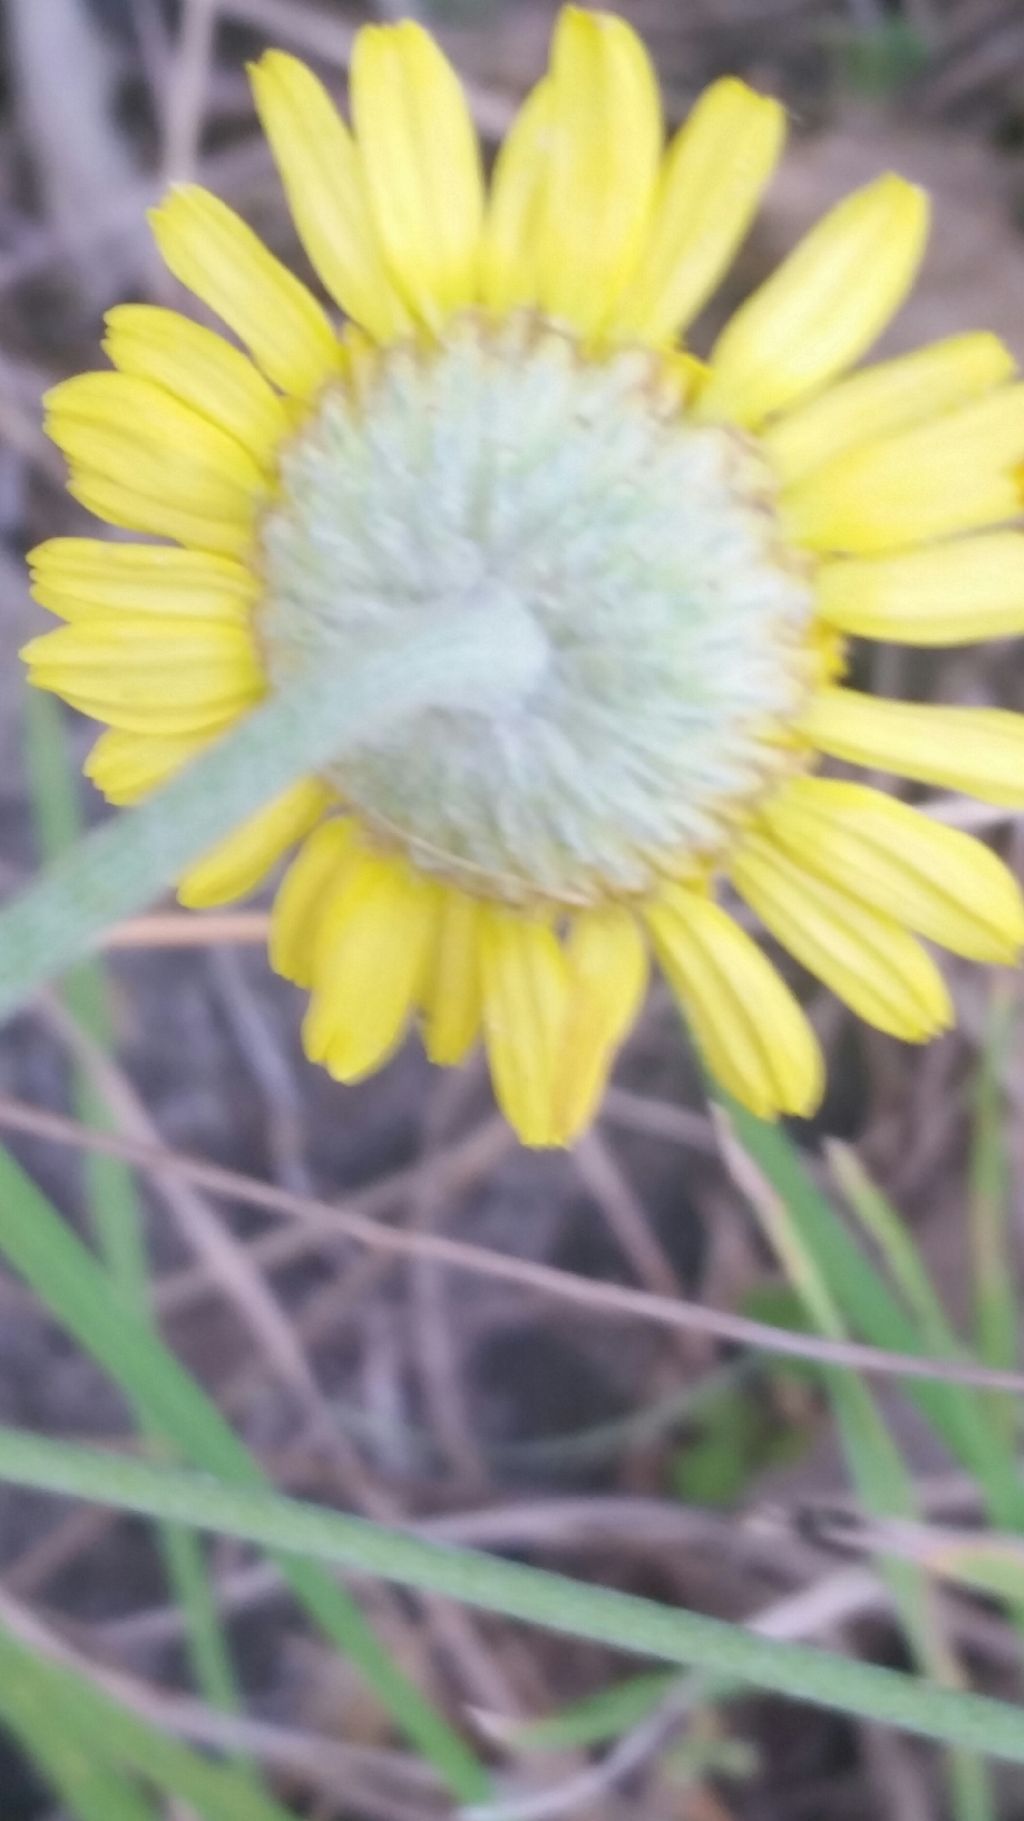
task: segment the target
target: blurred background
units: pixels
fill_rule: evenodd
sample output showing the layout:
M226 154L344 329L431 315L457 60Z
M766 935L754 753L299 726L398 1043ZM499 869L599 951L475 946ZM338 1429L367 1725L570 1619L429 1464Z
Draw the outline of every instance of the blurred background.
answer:
M393 1261L338 1238L324 1214L301 1221L205 1191L167 1170L128 1184L143 1213L156 1307L168 1338L285 1489L735 1619L779 1604L790 1635L828 1640L904 1666L906 1649L876 1599L833 1601L849 1565L823 1516L852 1509L819 1378L699 1337L541 1299L520 1282L444 1272L425 1255ZM596 1283L630 1284L785 1324L799 1317L723 1164L671 1003L657 990L621 1064L600 1125L571 1155L528 1155L496 1120L482 1069L433 1075L414 1043L366 1086L341 1090L300 1057L298 996L270 978L260 945L224 940L175 949L153 942L110 955L76 1009L49 998L0 1034L0 1091L12 1102L84 1117L101 1090L114 1129L276 1185L298 1206L319 1198L423 1234L435 1230ZM0 81L0 893L102 809L75 774L95 730L48 703L28 709L15 650L44 620L27 598L21 556L42 537L92 528L62 489L62 461L40 433L40 395L60 376L98 363L103 309L121 298L184 302L153 256L144 211L170 180L194 176L224 196L305 272L251 105L244 63L272 43L308 57L341 96L354 29L413 9L303 0L3 0ZM894 350L964 328L993 328L1024 356L1024 4L1021 0L636 0L621 7L651 46L674 123L709 79L734 71L788 104L793 144L718 311L737 299L836 197L890 166L931 188L937 225L921 284L885 345ZM841 1719L754 1697L682 1729L668 1716L619 1766L568 1738L546 1755L512 1759L518 1796L606 1821L856 1821L873 1813L914 1821L947 1813L935 1752ZM995 1050L1010 1127L1000 1160L1008 1210L1024 1215L1024 1067L1012 1037L1015 984L953 965L960 1028L922 1055L866 1030L823 996L810 1007L832 1060L829 1098L805 1145L827 1134L852 1143L913 1231L948 1314L963 1315L979 1100ZM219 1544L212 1557L242 1671L256 1749L297 1816L392 1820L449 1813L431 1775L398 1750L378 1709L242 1551ZM169 1727L189 1730L172 1701L188 1684L181 1627L149 1528L125 1519L0 1493L0 1617L41 1626L88 1663L119 1671ZM399 1659L459 1722L498 1749L524 1721L582 1700L626 1671L609 1652L369 1588L359 1596ZM128 1421L118 1396L12 1276L0 1281L0 1420L97 1444L124 1444ZM489 150L544 62L554 9L547 0L426 0L419 10L463 73ZM1024 706L1022 654L992 647L935 654L879 653L877 679L889 692ZM11 1140L18 1155L68 1218L86 1233L105 1185L58 1132ZM972 1520L971 1491L905 1404L886 1390L882 1405L929 1508ZM962 1599L951 1622L979 1686L1012 1691L1010 1634L994 1610ZM0 1734L0 1815L22 1821L58 1813L38 1771ZM955 812L1021 864L1024 846L1004 812ZM1006 1770L995 1789L1000 1817L1024 1816L1024 1780ZM550 1805L551 1793L590 1768L587 1794Z

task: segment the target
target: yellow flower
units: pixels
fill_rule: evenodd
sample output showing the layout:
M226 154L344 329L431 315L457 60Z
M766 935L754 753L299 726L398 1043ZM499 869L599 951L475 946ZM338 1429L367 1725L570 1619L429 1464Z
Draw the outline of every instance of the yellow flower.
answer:
M380 1066L417 1012L430 1057L455 1064L483 1033L499 1102L528 1144L566 1143L588 1121L656 956L710 1069L757 1114L809 1113L822 1093L820 1050L795 997L719 896L735 892L787 949L869 1022L908 1041L924 1040L950 1023L949 994L920 936L982 961L1009 961L1024 937L1022 897L1002 863L974 840L865 785L818 776L821 755L1024 806L1024 718L994 710L875 701L843 682L847 634L935 646L1024 630L1024 547L1015 470L1024 459L1024 389L995 337L968 333L848 376L908 293L926 240L926 197L897 176L885 175L838 204L736 314L701 363L679 340L728 268L778 161L783 110L733 79L715 82L665 149L656 81L640 41L615 17L567 8L556 26L550 69L514 122L488 185L459 81L428 34L412 22L360 33L351 68L351 130L308 68L274 51L253 69L254 95L304 247L343 327L221 201L193 185L176 188L152 218L164 260L249 352L170 311L138 305L112 311L106 348L117 371L72 378L49 395L49 430L70 461L72 494L103 519L165 542L51 541L33 554L37 599L68 623L27 647L33 681L107 724L86 769L110 801L128 804L156 786L304 663L339 661L422 615L468 607L491 614L499 665L503 609L529 613L545 657L536 683L516 702L433 711L280 796L187 874L180 899L204 907L244 895L298 842L272 913L271 962L309 992L306 1052L348 1082Z

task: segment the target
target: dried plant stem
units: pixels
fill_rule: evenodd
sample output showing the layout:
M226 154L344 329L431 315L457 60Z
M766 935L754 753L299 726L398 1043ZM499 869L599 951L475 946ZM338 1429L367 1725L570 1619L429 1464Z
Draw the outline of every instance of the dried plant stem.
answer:
M383 1255L433 1258L456 1269L509 1282L616 1319L639 1319L678 1329L689 1329L782 1355L816 1360L872 1373L1024 1393L1024 1373L992 1368L964 1360L949 1361L879 1349L854 1341L836 1341L799 1333L695 1302L671 1299L626 1286L585 1279L563 1269L505 1255L435 1233L406 1233L357 1212L302 1196L224 1168L143 1143L92 1130L61 1115L45 1112L0 1094L0 1126L118 1156L144 1169L177 1174L212 1193L292 1215L318 1225L322 1238L348 1239Z

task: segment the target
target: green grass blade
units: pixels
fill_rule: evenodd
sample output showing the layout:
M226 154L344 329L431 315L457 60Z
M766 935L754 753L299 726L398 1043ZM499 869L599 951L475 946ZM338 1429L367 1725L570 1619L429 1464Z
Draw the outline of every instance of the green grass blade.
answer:
M852 1372L833 1368L823 1374L851 1479L865 1509L878 1517L915 1519L918 1514L914 1484L871 1391ZM838 1341L849 1338L835 1290L786 1203L767 1182L750 1198L767 1238L802 1299L810 1321L820 1333ZM913 1653L922 1671L938 1684L954 1689L964 1688L964 1677L943 1631L933 1589L925 1569L908 1559L885 1555L878 1561ZM994 1821L995 1811L987 1770L974 1754L956 1750L950 1754L948 1771L957 1821Z
M197 1688L209 1705L240 1713L242 1703L228 1645L209 1585L201 1543L190 1531L160 1526L159 1541L172 1593L184 1616L187 1648ZM82 830L76 778L69 763L61 711L53 697L31 689L25 703L25 758L38 842L44 860L51 861L72 845ZM149 1291L143 1215L131 1171L117 1159L90 1152L84 1157L85 1185L91 1218L111 1279L129 1307L146 1316ZM113 1024L104 969L98 961L87 961L69 973L62 992L70 1016L104 1051L113 1049ZM72 1063L72 1090L76 1112L81 1122L102 1130L114 1127L110 1111L82 1066Z
M66 1811L78 1821L162 1821L155 1807L123 1776L95 1759L88 1746L78 1739L68 1738L63 1731L54 1727L52 1716L42 1715L25 1700L25 1690L13 1689L0 1696L0 1718L19 1742L26 1756L34 1763Z
M183 1458L226 1481L253 1488L265 1485L262 1469L211 1402L137 1313L125 1307L92 1257L10 1155L0 1149L0 1249L45 1304L97 1363L107 1369L146 1424L173 1443ZM481 1801L487 1787L487 1775L460 1737L403 1674L378 1641L351 1597L312 1563L284 1559L281 1572L318 1627L357 1666L397 1724L446 1779L461 1802Z
M933 1571L966 1588L1024 1608L1024 1546L1015 1538L970 1535L950 1538L941 1535L931 1547L925 1535L926 1560Z
M229 1766L215 1763L156 1728L66 1666L48 1661L0 1628L0 1707L14 1696L28 1712L37 1712L51 1725L55 1715L69 1744L78 1744L91 1764L132 1774L148 1786L186 1802L207 1821L295 1821L276 1802L253 1787L252 1781ZM138 1807L124 1810L124 1821L150 1821L151 1809ZM114 1814L96 1812L96 1821L114 1821Z
M768 1639L737 1625L465 1549L432 1543L372 1522L288 1499L257 1486L220 1483L213 1478L0 1429L0 1480L183 1523L261 1546L280 1560L289 1556L395 1582L564 1634L599 1642L858 1716L1017 1763L1024 1763L1024 1710L1009 1703L939 1687L917 1678L811 1647Z
M18 1741L27 1758L31 1759L75 1821L160 1821L155 1808L129 1780L96 1757L95 1750L71 1733L62 1719L38 1703L32 1687L17 1677L6 1679L0 1689L0 1722Z
M877 1347L912 1354L928 1353L913 1317L893 1293L811 1179L793 1143L782 1129L764 1123L716 1090L742 1146L784 1202L805 1247L815 1258L853 1332ZM1024 1486L1010 1464L1003 1441L985 1417L983 1401L966 1386L908 1379L904 1388L952 1452L978 1482L990 1517L1001 1528L1024 1531Z
M672 1672L652 1672L630 1677L566 1707L555 1714L515 1730L509 1737L517 1750L536 1751L579 1750L612 1741L639 1725L671 1695L675 1712L680 1715L747 1691L734 1677L699 1674L682 1677Z
M29 690L25 702L25 763L38 846L43 861L50 864L70 848L83 832L75 781L67 758L64 725L56 699L36 690ZM147 1281L141 1217L131 1173L117 1160L90 1152L83 1161L90 1210L108 1266L130 1300ZM66 978L63 997L70 1014L104 1050L113 1048L113 1029L104 971L98 962L85 962ZM95 1093L86 1073L77 1066L73 1068L73 1094L79 1119L102 1129L110 1129L112 1123L102 1097Z
M837 1182L866 1232L873 1238L896 1286L901 1290L919 1329L923 1346L930 1353L953 1360L966 1357L966 1351L952 1327L931 1282L910 1231L894 1207L870 1177L862 1163L845 1146L829 1146L830 1159ZM1014 1401L999 1394L968 1393L975 1403L975 1421L985 1432L985 1459L997 1470L997 1488L1019 1486L1014 1443ZM1019 1632L1024 1636L1024 1606L1019 1601L1010 1603L1011 1614ZM1008 1256L1003 1255L1003 1268L1012 1287L1013 1279ZM997 1501L989 1499L994 1516L998 1508Z
M201 1541L181 1526L161 1526L160 1544L170 1586L184 1619L186 1645L197 1688L209 1705L222 1711L240 1713L244 1707L231 1655L211 1586ZM239 1756L239 1765L247 1761Z
M919 1330L923 1351L952 1360L968 1358L968 1350L955 1332L936 1293L909 1228L852 1151L843 1146L830 1145L829 1156L836 1181L864 1229L874 1241ZM972 1241L977 1297L979 1354L986 1342L985 1321L991 1317L985 1363L996 1366L1015 1365L1015 1280L1005 1236L1008 1196L979 1215L976 1198L972 1222ZM1015 1456L1016 1406L1013 1399L1001 1393L967 1392L967 1398L974 1411L973 1421L985 1429L984 1451L990 1469L995 1469L998 1485L1011 1489L1019 1484ZM998 1521L1011 1522L1010 1515L998 1510Z
M952 1749L949 1755L950 1789L954 1815L969 1821L997 1821L996 1797L988 1764L978 1753Z
M830 1143L827 1147L828 1162L838 1188L863 1229L873 1241L916 1326L923 1348L953 1359L967 1352L946 1316L908 1226L853 1151L841 1143Z
M550 1752L583 1749L613 1740L645 1719L680 1683L680 1678L671 1671L656 1671L626 1678L544 1718L516 1728L511 1737L516 1749L522 1751Z
M970 1175L970 1233L974 1275L975 1341L980 1358L994 1366L1017 1363L1017 1285L1010 1241L1010 1223L1012 1202L1011 1175L1004 1130L1005 1114L1002 1088L1005 1066L1017 1020L1017 1004L998 982L992 989L988 1026L976 1077ZM1013 1448L1019 1423L1012 1400L994 1394L986 1402L993 1418Z

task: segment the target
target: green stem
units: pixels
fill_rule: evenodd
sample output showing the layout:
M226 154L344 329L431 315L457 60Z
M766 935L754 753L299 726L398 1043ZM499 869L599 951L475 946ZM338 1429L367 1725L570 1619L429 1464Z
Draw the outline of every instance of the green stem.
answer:
M199 1691L211 1706L241 1713L242 1702L231 1655L207 1576L201 1539L184 1527L160 1526L158 1533L170 1585L185 1619L188 1655ZM72 848L81 833L77 778L68 755L60 706L52 696L30 689L25 705L25 758L39 842L44 860L51 861ZM125 1301L144 1320L150 1320L148 1270L143 1215L131 1171L117 1159L91 1154L83 1161L91 1219L112 1284ZM105 1052L114 1049L114 1029L105 971L100 961L88 961L72 970L63 987L68 1016ZM99 1130L115 1130L117 1121L82 1063L72 1061L72 1092L77 1117ZM140 1412L140 1427L160 1454L160 1435Z
M503 614L499 639L491 616L464 610L456 615L430 617L384 651L373 651L341 675L330 664L309 672L258 707L146 802L89 833L0 914L0 1020L9 1015L37 989L81 957L104 928L137 911L172 886L188 867L290 785L429 706L480 710L522 694L537 678L546 660L541 638L528 615Z
M139 1514L180 1522L256 1544L283 1554L389 1580L562 1633L631 1650L671 1663L734 1676L744 1683L1024 1764L1024 1711L1008 1703L942 1688L910 1676L809 1647L765 1639L735 1625L471 1551L430 1543L374 1523L263 1492L0 1428L0 1480L66 1496L94 1500Z

